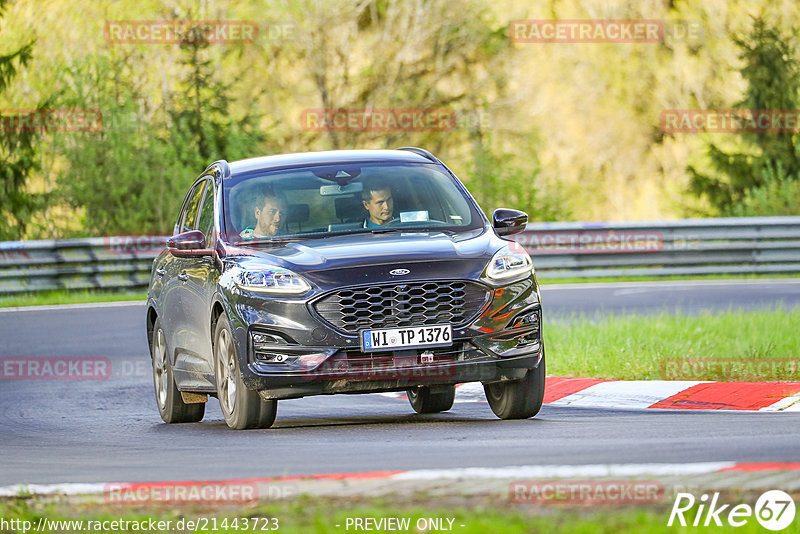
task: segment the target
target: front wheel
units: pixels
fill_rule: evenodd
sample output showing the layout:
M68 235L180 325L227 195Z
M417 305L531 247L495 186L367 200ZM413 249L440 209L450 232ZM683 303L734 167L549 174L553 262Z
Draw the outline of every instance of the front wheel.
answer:
M493 412L501 419L525 419L535 416L541 409L544 394L545 382L545 361L544 354L537 368L528 370L523 380L483 384L487 400Z
M159 412L163 421L167 423L180 423L197 422L203 419L205 408L205 403L188 404L183 402L182 397L175 384L172 366L167 352L166 337L158 319L156 319L153 329L151 349L155 394Z
M421 414L430 413L436 413L449 410L453 406L455 395L455 385L446 387L448 388L444 391L432 393L430 388L425 386L421 386L407 390L408 398L412 407L416 412Z
M216 327L214 339L215 371L218 399L227 425L233 429L240 429L268 428L273 424L276 417L277 405L277 400L263 401L256 391L248 390L243 383L232 332L227 318L224 314L219 317Z

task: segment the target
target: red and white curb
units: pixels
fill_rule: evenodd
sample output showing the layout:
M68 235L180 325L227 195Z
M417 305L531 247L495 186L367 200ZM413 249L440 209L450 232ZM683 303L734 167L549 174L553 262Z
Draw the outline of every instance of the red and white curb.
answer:
M635 381L610 380L548 376L546 380L544 403L559 406L599 407L606 408L637 409L727 410L800 412L800 382L727 382L647 380ZM479 383L459 384L456 391L456 402L468 402L485 401L483 386ZM406 399L403 393L388 393L383 395Z
M353 489L357 483L377 482L385 489L397 488L402 482L425 482L520 479L561 479L657 477L693 477L706 475L767 473L771 474L783 472L800 481L795 473L800 472L800 462L766 462L754 463L723 461L717 462L679 463L557 465L532 465L493 467L474 467L439 469L399 470L233 479L221 480L136 482L130 483L77 483L13 485L0 488L0 497L12 497L22 495L106 495L120 492L172 488L258 486L299 485L310 493L315 493L313 484L335 484ZM297 496L297 491L287 496Z

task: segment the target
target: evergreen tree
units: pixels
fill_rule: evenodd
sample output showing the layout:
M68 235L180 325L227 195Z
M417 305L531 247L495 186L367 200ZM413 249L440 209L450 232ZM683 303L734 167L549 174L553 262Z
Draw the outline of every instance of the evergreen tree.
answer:
M712 165L721 177L704 175L692 167L688 168L692 178L692 189L695 193L707 196L711 204L723 214L749 214L741 205L750 205L754 191L758 190L759 206L767 210L752 214L770 215L768 205L781 205L785 202L771 202L765 196L770 190L782 195L797 188L788 187L784 182L800 179L800 138L797 133L756 132L741 134L754 151L745 153L732 153L726 152L713 143L709 145L709 155ZM800 109L800 66L792 48L776 28L768 26L763 18L756 18L749 36L735 39L745 65L741 72L748 84L744 100L737 105L737 109L783 111Z
M239 120L234 119L230 111L235 81L225 83L218 78L218 65L207 57L208 42L189 41L181 43L179 68L174 76L173 87L166 91L163 107L155 108L134 75L143 60L136 52L124 51L110 59L100 55L68 70L69 86L80 91L63 104L103 110L104 126L100 131L64 136L62 150L70 164L59 176L59 189L63 198L84 214L83 226L88 235L149 234L170 233L181 202L193 180L212 162L219 159L233 160L261 155L260 148L265 136L257 130L258 114L249 113Z
M19 239L24 237L26 226L41 199L27 191L27 180L32 171L37 168L35 143L40 133L34 128L22 125L19 117L3 116L0 109L0 240ZM0 95L4 92L21 69L28 65L32 58L33 40L14 51L0 56ZM8 2L0 0L0 20Z
M57 150L65 156L68 164L58 176L58 195L82 215L83 235L113 235L133 233L165 233L173 223L182 187L177 183L179 177L172 172L169 158L160 134L163 122L142 93L143 89L133 76L131 67L141 62L139 55L126 52L112 57L103 55L93 56L64 70L64 81L71 91L61 96L60 106L95 109L102 113L102 126L98 131L73 132L55 137Z
M256 112L246 114L243 118L237 121L232 118L230 109L233 99L232 93L235 83L219 79L217 64L207 55L209 42L194 38L181 43L181 54L179 65L182 76L176 90L172 92L169 112L170 122L170 137L166 140L181 166L194 171L188 173L193 177L214 161L220 159L232 160L260 155L257 149L266 138L258 129L259 116ZM187 31L187 35L200 35L200 32Z

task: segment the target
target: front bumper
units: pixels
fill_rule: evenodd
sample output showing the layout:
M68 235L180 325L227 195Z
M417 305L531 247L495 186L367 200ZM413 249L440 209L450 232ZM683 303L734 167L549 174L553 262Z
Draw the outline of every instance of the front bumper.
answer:
M436 387L468 382L493 382L522 379L529 369L537 367L541 361L543 353L538 351L536 354L503 360L488 360L408 366L366 370L360 369L334 369L303 374L279 375L258 375L253 382L263 399L282 399L297 398L311 395L349 393L366 393L400 391L419 386Z
M398 391L417 386L437 387L452 384L478 381L486 383L522 379L528 370L538 366L542 357L541 305L534 275L503 287L491 289L491 299L481 314L468 325L453 327L453 343L451 347L366 353L360 351L358 335L349 336L330 328L310 312L305 301L249 299L238 296L233 312L234 335L244 384L249 389L258 391L264 399L284 399L323 394Z

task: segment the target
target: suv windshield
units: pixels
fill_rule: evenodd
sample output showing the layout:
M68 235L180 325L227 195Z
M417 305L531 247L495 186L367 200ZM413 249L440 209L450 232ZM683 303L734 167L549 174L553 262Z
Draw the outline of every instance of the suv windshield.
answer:
M431 164L348 164L314 166L233 177L225 182L224 203L226 234L229 242L237 242L312 238L353 233L403 231L407 230L457 232L481 228L484 223L475 205L457 185L454 179L443 169Z

